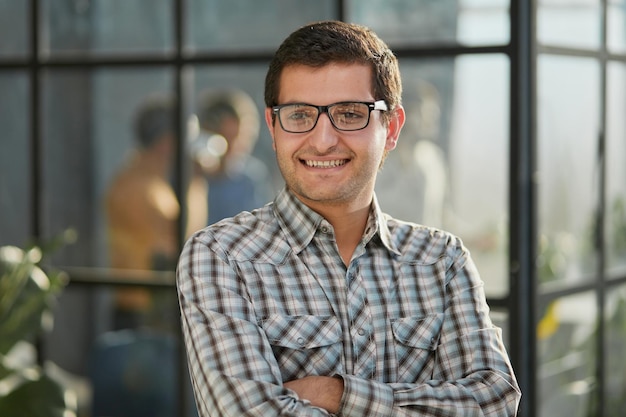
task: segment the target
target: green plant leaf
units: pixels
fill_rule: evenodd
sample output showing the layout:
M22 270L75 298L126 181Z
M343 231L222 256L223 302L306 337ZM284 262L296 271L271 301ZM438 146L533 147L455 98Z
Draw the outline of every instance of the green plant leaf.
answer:
M41 371L40 367L9 364L5 357L18 341L28 341L33 339L44 330L49 330L43 325L52 321L52 310L59 294L67 283L67 277L63 272L51 271L45 272L38 266L44 254L39 247L33 246L26 250L13 246L2 246L0 250L0 383L5 383L0 402L0 416L23 417L62 417L73 414L74 411L66 406L66 393L60 384ZM75 233L65 233L48 243L47 248L55 249L62 244L75 240Z
M44 374L39 379L32 381L28 381L6 395L0 398L0 416L23 417L63 417L68 409L65 402L64 390L58 383Z
M65 275L57 271L47 274L35 264L42 258L33 253L37 252L34 248L27 252L12 246L0 247L0 354L5 355L18 341L31 339L41 331L44 318L51 317L51 311L57 296L66 283Z

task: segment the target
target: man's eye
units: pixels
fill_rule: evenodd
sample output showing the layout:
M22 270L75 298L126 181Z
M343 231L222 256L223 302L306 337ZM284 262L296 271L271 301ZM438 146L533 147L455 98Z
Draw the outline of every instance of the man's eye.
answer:
M334 114L335 118L348 122L352 122L360 120L367 117L366 113L367 109L361 109L361 107L354 104L348 104L338 105L334 110Z
M290 112L289 118L293 120L300 120L305 119L310 117L309 113L305 111L295 111L291 113Z
M345 119L360 119L364 117L365 116L361 113L356 112L352 111L342 111L339 116Z
M368 116L364 113L353 107L355 106L350 106L346 107L336 108L333 116L337 122L338 121L345 123L353 123L361 121Z
M301 109L294 109L290 111L289 111L287 115L290 120L304 120L308 119L312 117L312 111L308 109L304 109L300 108Z

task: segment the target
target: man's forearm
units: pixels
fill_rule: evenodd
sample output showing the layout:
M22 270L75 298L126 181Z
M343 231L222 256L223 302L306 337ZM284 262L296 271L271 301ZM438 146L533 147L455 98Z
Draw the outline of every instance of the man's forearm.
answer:
M322 408L331 413L338 413L343 391L343 380L339 378L323 376L308 376L303 378L291 381L285 382L283 386L296 392L300 398L310 401L311 405Z

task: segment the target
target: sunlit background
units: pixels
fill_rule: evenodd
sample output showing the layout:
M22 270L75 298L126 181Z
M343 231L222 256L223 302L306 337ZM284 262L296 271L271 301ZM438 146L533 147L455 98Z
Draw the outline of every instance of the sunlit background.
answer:
M369 25L394 49L401 65L407 121L396 150L390 154L379 176L376 191L384 210L397 217L449 230L460 236L472 252L483 278L494 322L501 327L524 395L520 416L626 416L626 189L626 0L331 0L0 0L0 244L24 247L33 242L46 242L71 228L78 240L44 255L43 265L65 271L70 279L54 310L54 330L29 340L36 349L35 361L54 367L54 376L77 397L76 416L104 417L100 404L116 393L107 390L101 376L139 379L162 404L160 416L195 416L178 330L173 268L162 272L111 269L103 204L105 191L135 145L132 127L135 110L145 98L158 92L176 97L179 139L172 155L171 183L179 198L188 185L190 168L188 123L202 91L235 87L248 93L262 115L264 77L271 54L291 31L314 20L336 19ZM112 331L112 292L122 286L149 288L160 302L148 338L143 330ZM263 124L253 154L268 165L274 192L282 186L267 130ZM129 353L112 353L110 340L146 348L141 361ZM188 210L182 198L181 226ZM148 384L150 378L164 379L163 384ZM140 376L142 368L154 371Z

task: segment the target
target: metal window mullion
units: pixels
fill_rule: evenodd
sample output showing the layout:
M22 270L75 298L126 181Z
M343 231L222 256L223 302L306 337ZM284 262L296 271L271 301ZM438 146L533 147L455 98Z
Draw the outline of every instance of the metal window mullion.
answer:
M177 237L179 252L184 244L186 236L188 213L186 193L188 179L185 173L185 143L184 139L186 136L183 111L183 68L185 64L183 58L185 17L184 13L183 0L174 0L173 5L174 35L174 58L173 62L175 83L174 87L175 109L174 121L177 134L175 150L175 165L174 185L180 208L178 222L178 232ZM187 401L189 397L189 389L187 369L187 358L184 347L182 331L180 329L175 333L178 340L178 390L178 415L182 417L191 415ZM175 309L175 317L179 316L178 311L179 307L177 297L175 297L175 301L171 308Z
M30 192L31 203L30 218L31 234L37 241L41 236L41 188L42 168L40 127L41 103L40 85L41 69L41 65L39 59L39 39L38 35L40 2L39 0L31 0L32 4L30 18L31 32L30 53L28 65L30 84L30 112L29 116L30 120L30 169L31 173L30 178Z
M607 165L606 160L607 105L607 93L608 83L607 79L608 63L607 28L607 0L602 0L601 26L600 91L600 106L599 113L600 125L598 139L597 159L599 176L598 181L599 191L597 206L595 241L596 252L598 257L597 268L597 294L598 313L596 340L596 383L598 396L597 400L597 412L600 417L606 414L605 398L606 375L605 370L606 361L604 353L604 344L606 329L605 310L606 298L606 291L608 291L605 260L606 248L605 240L606 202L607 195L606 188Z
M536 1L520 0L511 0L511 57L510 178L509 200L510 220L509 246L510 250L510 333L511 359L523 394L520 407L520 417L529 417L536 414L537 407L536 336L535 332L536 274L535 264L537 235L536 192L535 174L536 168L536 33L535 29L536 13Z

